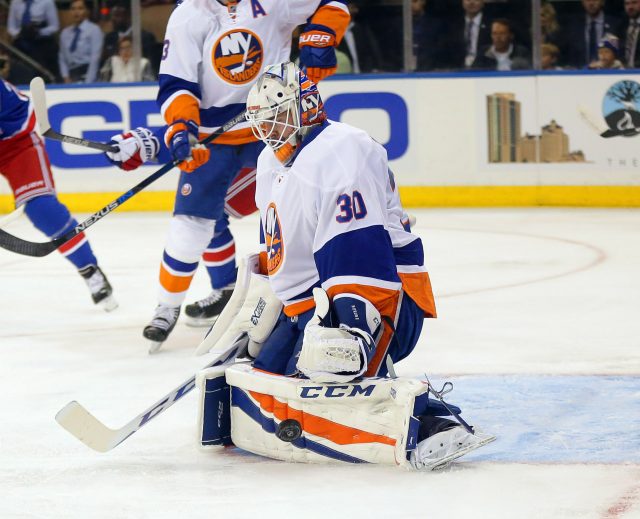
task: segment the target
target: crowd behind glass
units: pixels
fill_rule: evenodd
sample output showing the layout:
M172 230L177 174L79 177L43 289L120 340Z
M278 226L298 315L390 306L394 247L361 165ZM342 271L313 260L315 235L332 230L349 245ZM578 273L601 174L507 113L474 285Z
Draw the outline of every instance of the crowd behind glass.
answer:
M353 20L338 49L338 74L488 70L631 69L639 66L640 0L351 0L349 7ZM0 12L3 19L0 31L0 76L16 84L26 84L37 74L49 82L72 83L150 81L156 80L161 55L164 27L174 5L174 0L141 0L140 33L140 60L133 58L134 37L130 1L107 0L91 3L80 0L0 0ZM296 56L297 43L295 33L292 40L292 59ZM411 40L404 37L405 31L411 35Z

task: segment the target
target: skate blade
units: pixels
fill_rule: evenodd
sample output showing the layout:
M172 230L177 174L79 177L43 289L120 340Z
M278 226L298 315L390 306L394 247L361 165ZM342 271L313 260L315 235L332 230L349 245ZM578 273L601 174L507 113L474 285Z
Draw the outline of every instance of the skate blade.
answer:
M160 350L164 341L150 341L150 345L148 351L149 354L154 354Z
M106 312L110 312L114 310L119 306L117 302L113 297L114 296L108 296L96 304Z
M213 325L217 320L219 316L208 318L197 318L193 317L185 316L185 325L192 327L209 327Z
M495 436L478 432L472 437L477 440L472 443L470 443L453 453L429 464L423 464L422 470L432 471L444 469L450 465L452 461L460 457L489 443L493 442L496 438Z

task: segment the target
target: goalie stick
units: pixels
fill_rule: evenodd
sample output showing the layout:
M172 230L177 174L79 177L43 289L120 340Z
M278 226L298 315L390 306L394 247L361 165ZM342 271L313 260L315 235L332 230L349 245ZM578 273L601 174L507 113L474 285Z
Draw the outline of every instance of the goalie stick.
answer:
M79 234L124 203L129 199L182 162L181 160L176 159L166 164L125 193L92 215L62 236L47 242L32 242L19 238L0 229L0 247L19 254L30 256L40 257L48 255L59 247ZM200 145L206 145L245 119L244 111L227 122L217 130L198 143Z
M40 132L44 137L63 142L80 146L99 150L105 152L117 153L120 148L116 145L112 145L88 140L59 133L52 128L49 121L46 99L45 88L45 83L41 77L35 76L30 83L30 93L35 111Z
M195 388L195 374L174 389L160 400L118 429L111 429L102 423L77 401L71 401L57 413L55 419L63 428L93 450L104 452L110 451L128 438L153 419L170 407L185 395ZM209 364L202 369L226 364L235 359L247 341L239 340L222 352ZM206 337L203 342L207 341Z

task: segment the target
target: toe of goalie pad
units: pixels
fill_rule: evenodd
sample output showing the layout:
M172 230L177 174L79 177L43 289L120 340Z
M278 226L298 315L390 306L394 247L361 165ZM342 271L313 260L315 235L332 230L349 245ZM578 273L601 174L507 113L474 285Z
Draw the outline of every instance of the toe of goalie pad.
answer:
M231 388L231 437L233 444L245 450L267 457L292 462L323 463L339 462L387 464L409 466L409 452L416 448L418 435L414 413L415 397L427 392L427 386L418 378L366 378L353 382L328 384L267 373L253 368L246 364L227 367L226 380Z
M208 368L197 373L196 378L196 386L199 390L199 411L197 428L198 442L202 447L231 444L230 397L230 388L225 379L225 365Z

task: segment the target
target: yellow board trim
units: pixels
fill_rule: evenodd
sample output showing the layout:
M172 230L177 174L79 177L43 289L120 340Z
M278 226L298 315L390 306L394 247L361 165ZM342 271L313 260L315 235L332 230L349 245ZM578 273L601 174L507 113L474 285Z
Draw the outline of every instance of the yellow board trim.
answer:
M401 197L404 207L521 207L544 206L586 207L640 207L640 186L399 186ZM64 193L59 195L60 200L73 212L93 213L119 197L123 193L110 192L106 193ZM117 211L173 211L175 193L170 191L139 193L120 207ZM13 197L9 195L0 195L0 213L8 213L14 210Z

